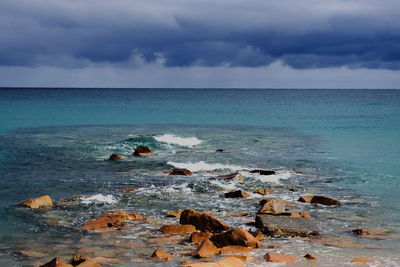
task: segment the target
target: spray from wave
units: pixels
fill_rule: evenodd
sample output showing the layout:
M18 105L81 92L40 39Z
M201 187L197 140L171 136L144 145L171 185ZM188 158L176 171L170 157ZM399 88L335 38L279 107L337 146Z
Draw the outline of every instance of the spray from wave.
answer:
M183 137L177 136L170 134L165 134L158 136L154 136L154 138L156 141L174 145L177 145L187 147L192 147L198 145L202 143L202 140L200 140L195 137Z

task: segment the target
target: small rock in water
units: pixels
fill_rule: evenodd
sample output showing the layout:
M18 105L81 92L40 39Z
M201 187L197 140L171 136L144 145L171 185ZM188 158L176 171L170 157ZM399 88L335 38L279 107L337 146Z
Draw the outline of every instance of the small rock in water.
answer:
M230 227L224 223L215 218L209 214L205 212L199 212L195 210L191 209L187 209L189 210L184 210L181 214L180 219L180 223L183 224L190 224L195 226L197 230L204 231L208 231L212 233L219 232L230 229Z
M189 239L190 242L198 243L202 243L204 240L209 239L212 235L212 233L208 232L195 232L193 233L192 233Z
M52 200L49 195L45 195L34 199L28 200L21 203L19 204L22 206L28 207L34 209L44 208L53 206L53 204Z
M224 233L212 236L210 239L216 246L221 248L225 246L230 246L235 245L248 247L259 248L260 246L260 241L257 239L246 230L242 228L235 228L235 229L228 231Z
M186 169L174 169L170 171L167 171L163 172L169 175L176 175L187 176L191 176L192 174L192 172L190 170Z
M235 191L225 193L225 197L228 198L246 198L250 197L250 194L246 192L239 190Z
M101 265L97 263L92 259L81 255L75 255L71 261L71 263L73 266L80 267L101 267Z
M298 201L308 203L314 203L326 205L340 205L341 203L340 201L329 197L324 196L312 195L309 195L305 196L301 196Z
M157 248L153 253L151 256L153 258L158 261L172 261L173 259L173 258L170 254L163 250Z
M261 175L274 175L276 174L275 171L268 170L254 169L256 170L251 170L250 173L257 173Z
M213 256L219 254L220 250L220 249L215 246L213 242L212 243L209 239L205 239L201 244L197 250L194 254L195 257L198 258L212 257Z
M151 155L152 152L151 151L148 147L144 146L137 146L133 154L135 156L144 156Z
M141 215L133 213L129 213L122 211L114 211L116 212L108 213L104 214L97 218L98 219L91 220L85 223L81 228L81 229L90 230L98 230L103 229L120 226L124 225L124 222L130 220L134 221L143 220L143 218Z
M299 258L297 257L289 256L287 255L270 252L264 256L264 259L268 262L276 262L287 263L299 260Z
M299 212L285 212L277 214L275 215L283 216L287 216L295 218L303 218L310 219L312 218L310 214L308 214L310 213L306 211L303 211Z
M57 257L53 259L49 262L43 265L38 266L40 267L73 267L73 265L65 263L65 262L60 258Z
M351 261L353 263L371 263L375 261L373 260L368 258L362 257L358 257L360 258L356 258Z
M238 172L233 173L224 175L220 175L216 177L219 179L221 179L228 180L236 179L241 183L245 182L244 181L244 179L243 175Z
M262 207L259 209L257 213L270 214L276 214L285 212L285 202L279 198L273 198L275 199L266 200Z
M135 187L137 188L126 188L118 190L118 192L124 193L124 194L133 192L139 190L139 188Z
M242 212L242 213L231 214L228 216L235 217L242 217L250 215L250 214L246 212Z
M256 217L256 226L264 233L268 235L275 236L312 236L319 235L320 231L317 226L312 220L303 218L296 218L285 216L278 216L266 214L258 214Z
M217 149L216 152L228 152L224 149Z
M174 217L179 219L181 214L183 210L179 209L180 210L171 210L167 212L166 216L169 217Z
M254 193L256 193L262 195L269 194L273 194L274 192L274 190L270 189L260 188L262 189L258 189L253 192Z
M117 161L126 160L126 158L120 155L116 154L112 154L111 156L110 154L109 160L113 161Z
M314 254L308 253L305 255L304 254L304 258L308 259L309 260L316 260L317 258Z
M160 228L160 232L161 232L164 234L184 234L196 232L196 230L195 226L187 224L185 225L165 225Z
M264 234L263 234L259 231L249 231L249 233L255 237L257 239L261 241L261 240L265 238Z
M387 229L375 228L377 229L370 228L372 229L363 228L365 229L355 229L351 231L353 233L357 235L363 236L364 235L379 235L388 233L391 232Z

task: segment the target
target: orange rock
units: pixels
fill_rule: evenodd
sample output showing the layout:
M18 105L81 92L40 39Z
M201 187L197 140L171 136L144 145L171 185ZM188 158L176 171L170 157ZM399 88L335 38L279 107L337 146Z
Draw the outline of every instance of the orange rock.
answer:
M152 152L151 151L148 147L143 146L140 146L136 147L136 148L133 154L133 155L138 156L144 156L151 155Z
M236 190L238 191L234 191L225 193L225 197L228 198L246 198L250 197L250 194L246 192L241 190Z
M358 258L356 258L351 261L353 263L371 263L375 261L373 260L368 258L362 257Z
M73 266L80 267L100 267L102 266L94 261L94 260L84 256L80 255L75 255L71 261L71 263Z
M237 217L247 216L250 214L246 212L242 212L242 213L231 214L228 216Z
M285 212L285 203L280 198L276 198L274 199L266 200L262 207L259 209L258 213L269 214L274 214L281 213Z
M187 176L191 176L192 174L192 172L190 170L186 169L174 169L172 170L163 172L169 175L176 175Z
M295 205L296 203L292 201L284 201L284 202L286 206Z
M189 242L200 243L204 241L204 240L209 239L212 235L212 233L208 232L196 232L192 233L189 240L191 241Z
M341 204L340 201L329 197L324 196L312 195L308 195L306 196L301 196L299 199L300 202L313 203L321 204L326 205L339 205Z
M153 253L151 256L153 258L158 261L172 261L173 259L173 258L170 254L163 250L157 248Z
M38 266L40 267L73 267L73 265L65 263L62 259L57 257L57 258L52 259L51 261L43 265Z
M189 210L184 210L181 214L180 219L180 223L183 224L190 224L195 226L197 230L204 231L208 231L213 233L215 232L219 232L230 229L230 227L222 222L218 220L209 214L205 212L199 212L192 209L187 209Z
M20 204L20 205L34 209L49 207L53 206L52 200L49 195L45 195L34 199L28 200L21 203Z
M200 258L211 257L220 253L220 249L215 246L209 239L207 239L203 241L197 250L194 254L195 257Z
M116 154L112 154L111 156L110 154L109 160L114 161L126 160L126 158L120 155Z
M180 210L171 210L167 212L166 216L169 217L175 217L179 219L181 214L183 210L179 209Z
M164 234L184 234L196 232L196 230L195 226L191 225L165 225L160 228L160 232L161 232Z
M256 263L257 261L256 257L255 259L254 257L241 255L242 256L233 256L235 257L243 261L243 262L247 262Z
M274 190L270 189L260 188L262 189L258 189L252 192L255 193L262 195L269 194L273 194L274 192Z
M281 254L270 252L264 256L264 259L268 262L283 262L287 263L299 260L299 258L291 256Z
M96 219L86 222L81 228L81 229L90 230L96 230L108 228L112 227L121 226L123 225L125 221L130 220L135 221L139 220L143 220L143 217L141 215L133 213L129 213L122 211L116 211L111 213L107 213L102 215Z
M278 246L270 245L266 247L269 249L275 249L280 248Z
M222 248L220 247L235 245L248 247L259 248L260 246L260 241L243 228L238 228L231 230L221 234L212 236L210 239L216 246Z
M265 237L263 233L258 231L250 231L248 232L256 238L256 239L261 240L265 238L263 237Z
M351 231L353 233L357 235L376 235L385 234L391 232L387 229L375 228L376 229L370 228L372 229L363 228L365 229L355 229Z
M225 254L242 253L249 253L253 251L252 249L248 247L240 246L232 245L234 246L225 246L221 248L220 253L221 254Z
M233 256L231 257L227 257L219 261L212 262L194 263L183 264L183 266L188 267L245 267L246 265L243 260L237 257Z
M305 255L304 254L304 258L308 259L309 260L315 260L318 258L316 256L310 253L309 253Z
M309 212L305 211L300 211L302 212L285 212L277 214L275 215L283 216L287 216L297 218L302 218L311 219L311 214L310 216Z

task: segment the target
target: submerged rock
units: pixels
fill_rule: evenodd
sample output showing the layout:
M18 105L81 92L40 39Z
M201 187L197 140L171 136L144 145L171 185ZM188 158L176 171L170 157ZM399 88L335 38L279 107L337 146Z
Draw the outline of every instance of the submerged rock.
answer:
M285 212L285 202L279 198L273 198L275 199L265 200L265 202L262 206L258 211L259 215L260 213L265 214L274 214L281 213Z
M238 191L234 191L228 192L224 194L226 198L246 198L250 197L250 194L246 192L241 190L236 190Z
M71 263L73 266L82 267L103 267L99 264L97 263L92 259L81 255L75 255L71 261Z
M257 239L246 230L242 228L235 228L235 229L228 231L224 233L212 236L210 239L216 246L221 248L227 246L231 246L233 245L249 247L258 248L260 247L260 241Z
M268 262L275 262L286 263L293 262L299 260L299 258L297 257L281 254L270 252L264 256L264 259Z
M153 258L158 261L172 261L173 259L173 258L170 254L163 250L157 248L153 253L151 256Z
M253 190L255 191L252 193L256 193L262 195L269 194L273 194L274 192L275 191L271 189L259 188L261 189Z
M41 267L73 267L73 265L65 263L61 258L56 257L56 258L53 259L49 262L45 264L38 266Z
M183 262L182 265L182 266L187 267L245 267L246 265L244 261L238 257L232 256L231 257L227 257L221 260L213 262L193 263L194 262L187 263Z
M261 231L267 235L276 236L315 236L320 234L320 231L317 226L312 220L303 218L296 218L285 216L278 216L266 214L258 214L256 217L256 225Z
M224 175L220 175L215 178L226 180L231 180L236 179L241 183L245 182L244 181L244 179L243 175L238 172L233 173Z
M166 216L169 217L174 217L179 219L181 214L183 210L179 209L180 210L171 210L167 212Z
M360 258L356 258L351 261L353 263L371 263L375 261L373 260L368 258L362 257L358 257Z
M215 246L213 242L212 243L209 239L205 239L201 244L197 250L194 254L194 256L198 258L211 257L220 253L220 249Z
M53 206L53 204L52 200L49 195L45 195L43 196L25 201L19 204L22 206L28 207L34 209L44 208Z
M141 215L133 213L129 213L122 211L114 211L116 212L108 213L104 214L97 218L98 219L91 220L85 223L81 228L81 229L90 230L99 230L114 227L120 226L124 225L124 222L130 220L134 221L143 220L143 218Z
M355 229L351 231L354 234L362 236L367 235L379 235L386 234L390 232L388 229L376 228L367 228L361 229L361 228L359 229Z
M164 234L184 234L196 232L196 227L192 225L188 224L184 225L164 225L160 228L160 232L161 232Z
M249 253L254 251L251 248L242 246L232 245L230 246L225 246L221 248L220 253L221 254L227 254L244 253Z
M109 160L113 161L117 161L126 160L126 158L120 155L116 154L112 154L111 156L110 154Z
M199 212L195 210L191 209L187 209L189 210L184 210L181 214L180 219L180 223L183 224L190 224L195 226L197 230L204 231L208 231L213 233L218 232L219 232L230 229L230 227L224 223L215 218L209 214L205 212Z
M144 146L137 146L133 154L135 156L144 156L151 155L152 152L151 151L148 147Z
M255 170L251 170L250 173L257 173L261 175L274 175L276 174L275 171L268 170L256 169Z
M298 201L308 203L313 203L327 205L341 205L341 203L340 201L329 197L316 195L308 195L306 196L301 196Z
M190 170L186 169L180 169L176 168L170 171L165 171L164 173L168 174L169 175L176 175L187 176L191 176L192 174L192 172Z

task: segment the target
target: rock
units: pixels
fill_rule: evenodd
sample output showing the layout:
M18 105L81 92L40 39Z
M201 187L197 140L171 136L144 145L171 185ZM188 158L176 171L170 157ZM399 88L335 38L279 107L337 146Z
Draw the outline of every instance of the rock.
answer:
M209 239L212 235L212 233L208 232L195 232L193 233L192 233L189 239L190 242L198 243L202 243L204 240Z
M196 232L196 230L195 226L187 224L185 225L165 225L160 228L160 232L161 232L164 234L184 234Z
M222 248L222 247L235 245L248 247L259 248L260 246L260 241L243 228L236 228L234 229L221 234L215 235L213 235L210 239L217 247Z
M319 235L320 231L317 226L312 220L303 218L296 218L285 216L277 216L266 214L258 214L256 217L256 226L265 234L273 236L312 236Z
M251 170L250 173L257 173L261 175L275 175L275 171L266 170L256 169L255 170Z
M242 213L231 214L228 216L235 217L242 217L250 215L250 214L246 212L242 212Z
M303 174L305 173L301 170L296 168L293 168L292 171L297 174Z
M172 261L173 259L173 258L170 254L163 250L157 248L153 253L151 256L153 258L158 261Z
M53 204L52 200L49 195L45 195L43 196L25 201L19 204L22 206L28 207L34 209L44 208L53 206Z
M277 214L274 215L283 216L287 216L295 218L302 218L311 219L311 214L310 216L309 212L305 211L300 211L302 212L285 212Z
M291 256L281 254L270 252L264 256L264 259L268 262L276 262L287 263L299 260L299 258Z
M167 212L166 216L169 217L174 217L179 219L181 214L183 210L179 209L180 210L171 210Z
M48 255L38 251L32 250L21 250L20 253L26 256L34 258L42 258L48 256Z
M184 267L245 267L246 265L243 260L237 257L233 256L231 257L227 257L221 260L213 262L193 263L183 264Z
M176 175L187 176L191 176L192 174L193 173L189 170L185 169L178 169L176 168L174 169L170 171L168 171L164 172L169 175Z
M252 193L256 193L262 195L269 194L273 194L274 192L274 190L270 189L261 188L256 190Z
M363 228L365 229L355 229L351 231L354 234L362 236L367 235L378 235L385 234L391 232L387 229L383 229L379 228L372 229L374 228L369 229Z
M135 156L144 156L151 155L152 152L151 151L148 147L144 146L137 146L133 154Z
M70 263L74 266L79 267L100 267L102 266L94 261L94 260L84 256L80 255L75 255L77 256L74 256Z
M265 238L264 234L260 233L262 232L256 231L247 231L257 239L261 241L261 240Z
M243 261L244 262L246 262L257 263L257 259L253 257L249 256L239 255L241 256L233 256Z
M341 203L340 201L329 197L323 196L318 196L308 195L306 196L301 196L298 201L303 202L310 203L314 203L326 205L340 205Z
M117 161L126 160L126 158L120 155L116 154L112 154L111 156L110 154L109 160L113 161Z
M126 188L118 190L118 192L125 193L130 193L138 190L140 189L136 187L134 188Z
M220 249L215 246L209 239L205 239L201 244L197 250L194 254L195 257L198 258L212 257L213 256L219 254L220 250Z
M279 247L278 246L270 245L266 247L269 249L278 249Z
M217 149L216 152L228 152L224 149Z
M309 253L305 255L304 254L304 258L308 259L309 260L315 260L318 258L316 256L310 253Z
M350 238L347 238L343 236L336 236L338 237L332 236L327 236L317 239L311 239L308 241L328 246L330 246L342 248L349 248L353 249L358 248L381 249L386 247L375 245L365 244L357 242Z
M243 175L238 172L233 173L224 175L220 175L216 176L216 178L226 180L231 180L236 179L241 183L245 182L244 181L244 179Z
M239 190L235 191L225 193L225 197L228 198L245 198L250 197L249 193Z
M199 212L195 210L191 209L187 209L189 210L185 210L181 213L180 222L182 224L190 224L195 226L197 230L204 231L208 231L213 233L218 232L219 232L230 229L230 227L222 222L218 220L209 214L205 212Z
M220 253L221 254L226 254L243 253L249 253L254 251L252 249L248 247L240 246L232 245L234 246L225 246L221 248Z
M285 212L285 202L278 198L274 198L276 199L267 200L265 204L258 210L258 213L267 214L274 214L281 213Z
M360 258L356 258L351 261L353 263L371 263L375 261L373 260L368 258L362 257L358 257Z
M65 262L60 258L57 257L53 259L49 262L43 265L38 266L40 267L73 267L73 265L65 263Z
M85 223L81 228L81 229L90 230L98 230L103 229L120 226L124 225L124 222L130 220L134 221L143 220L143 218L141 215L133 213L129 213L122 211L114 211L116 212L108 213L104 214L97 218L98 219L91 220Z

